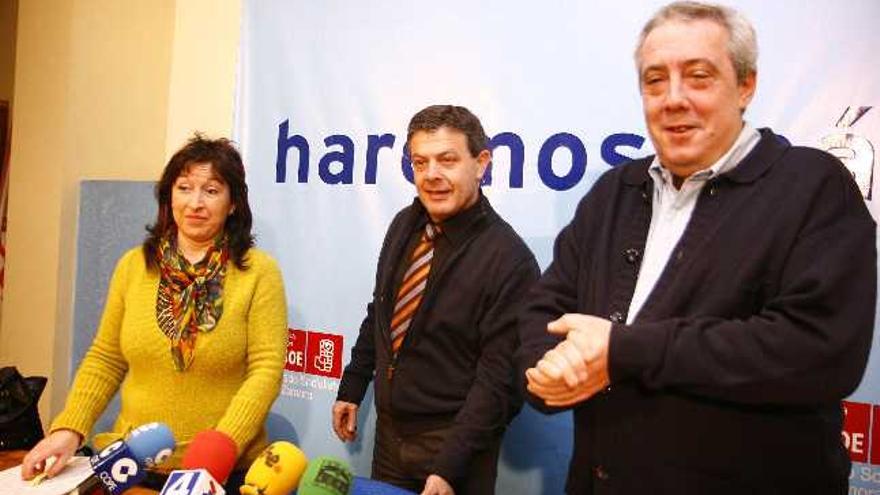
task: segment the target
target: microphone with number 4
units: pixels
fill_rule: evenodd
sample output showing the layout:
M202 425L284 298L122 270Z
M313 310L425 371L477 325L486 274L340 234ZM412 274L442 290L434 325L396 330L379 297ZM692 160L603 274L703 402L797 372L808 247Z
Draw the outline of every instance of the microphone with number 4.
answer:
M183 457L181 466L185 469L172 471L159 495L226 495L223 485L234 467L237 456L237 445L227 434L214 430L206 430L196 434Z

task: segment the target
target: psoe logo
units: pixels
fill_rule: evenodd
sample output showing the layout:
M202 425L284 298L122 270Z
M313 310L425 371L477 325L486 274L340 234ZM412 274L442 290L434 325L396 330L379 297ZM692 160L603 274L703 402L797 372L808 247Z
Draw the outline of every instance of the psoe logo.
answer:
M333 369L334 360L337 353L335 349L335 345L333 340L328 338L318 340L318 353L314 357L314 367L321 372L326 373L330 373Z
M874 149L872 143L864 137L851 132L852 127L873 107L870 106L861 106L857 107L847 107L834 126L836 130L821 139L821 148L838 158L852 174L863 196L867 199L871 200L872 190L874 159Z
M333 378L341 378L344 336L336 334L298 329L289 329L288 338L288 352L286 370Z
M847 401L843 401L844 417L844 425L842 435L844 444L853 462L866 463L880 465L880 405Z

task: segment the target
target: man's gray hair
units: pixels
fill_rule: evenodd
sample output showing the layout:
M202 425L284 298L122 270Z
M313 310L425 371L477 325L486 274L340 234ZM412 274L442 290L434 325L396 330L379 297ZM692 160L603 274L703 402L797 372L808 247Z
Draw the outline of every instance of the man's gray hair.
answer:
M728 51L736 73L738 82L742 83L751 74L757 72L757 62L758 50L755 30L747 18L735 9L726 6L692 1L678 1L661 8L645 25L640 34L635 53L636 69L640 71L641 61L640 51L647 37L652 30L670 21L682 21L687 22L701 20L709 20L723 26L729 34Z

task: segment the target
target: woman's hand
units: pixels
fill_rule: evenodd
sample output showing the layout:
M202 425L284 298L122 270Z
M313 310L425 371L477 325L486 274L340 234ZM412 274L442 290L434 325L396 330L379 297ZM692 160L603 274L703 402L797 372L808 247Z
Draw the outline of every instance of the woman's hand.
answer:
M75 431L65 429L61 429L53 432L32 448L25 456L22 463L21 472L23 480L29 480L41 472L46 471L46 475L51 478L63 470L69 460L79 446L83 437ZM54 457L54 463L50 462L47 470L47 460Z

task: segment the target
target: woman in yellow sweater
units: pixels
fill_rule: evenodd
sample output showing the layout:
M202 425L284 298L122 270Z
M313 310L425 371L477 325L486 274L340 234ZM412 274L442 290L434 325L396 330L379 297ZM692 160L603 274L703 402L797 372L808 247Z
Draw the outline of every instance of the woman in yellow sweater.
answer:
M244 168L239 154L227 139L209 140L197 135L170 159L155 190L159 205L157 219L143 245L124 254L115 267L98 331L78 370L63 411L52 423L49 435L28 453L22 465L23 476L28 479L42 469L48 456L58 457L48 474L56 474L81 443L118 389L122 404L112 432L97 435L93 442L98 449L142 424L157 421L168 424L179 444L169 466L176 467L189 439L201 430L216 429L234 439L239 451L239 469L246 468L266 444L264 420L279 391L286 351L287 329L286 302L281 274L276 262L265 253L253 247L252 217L248 202Z

